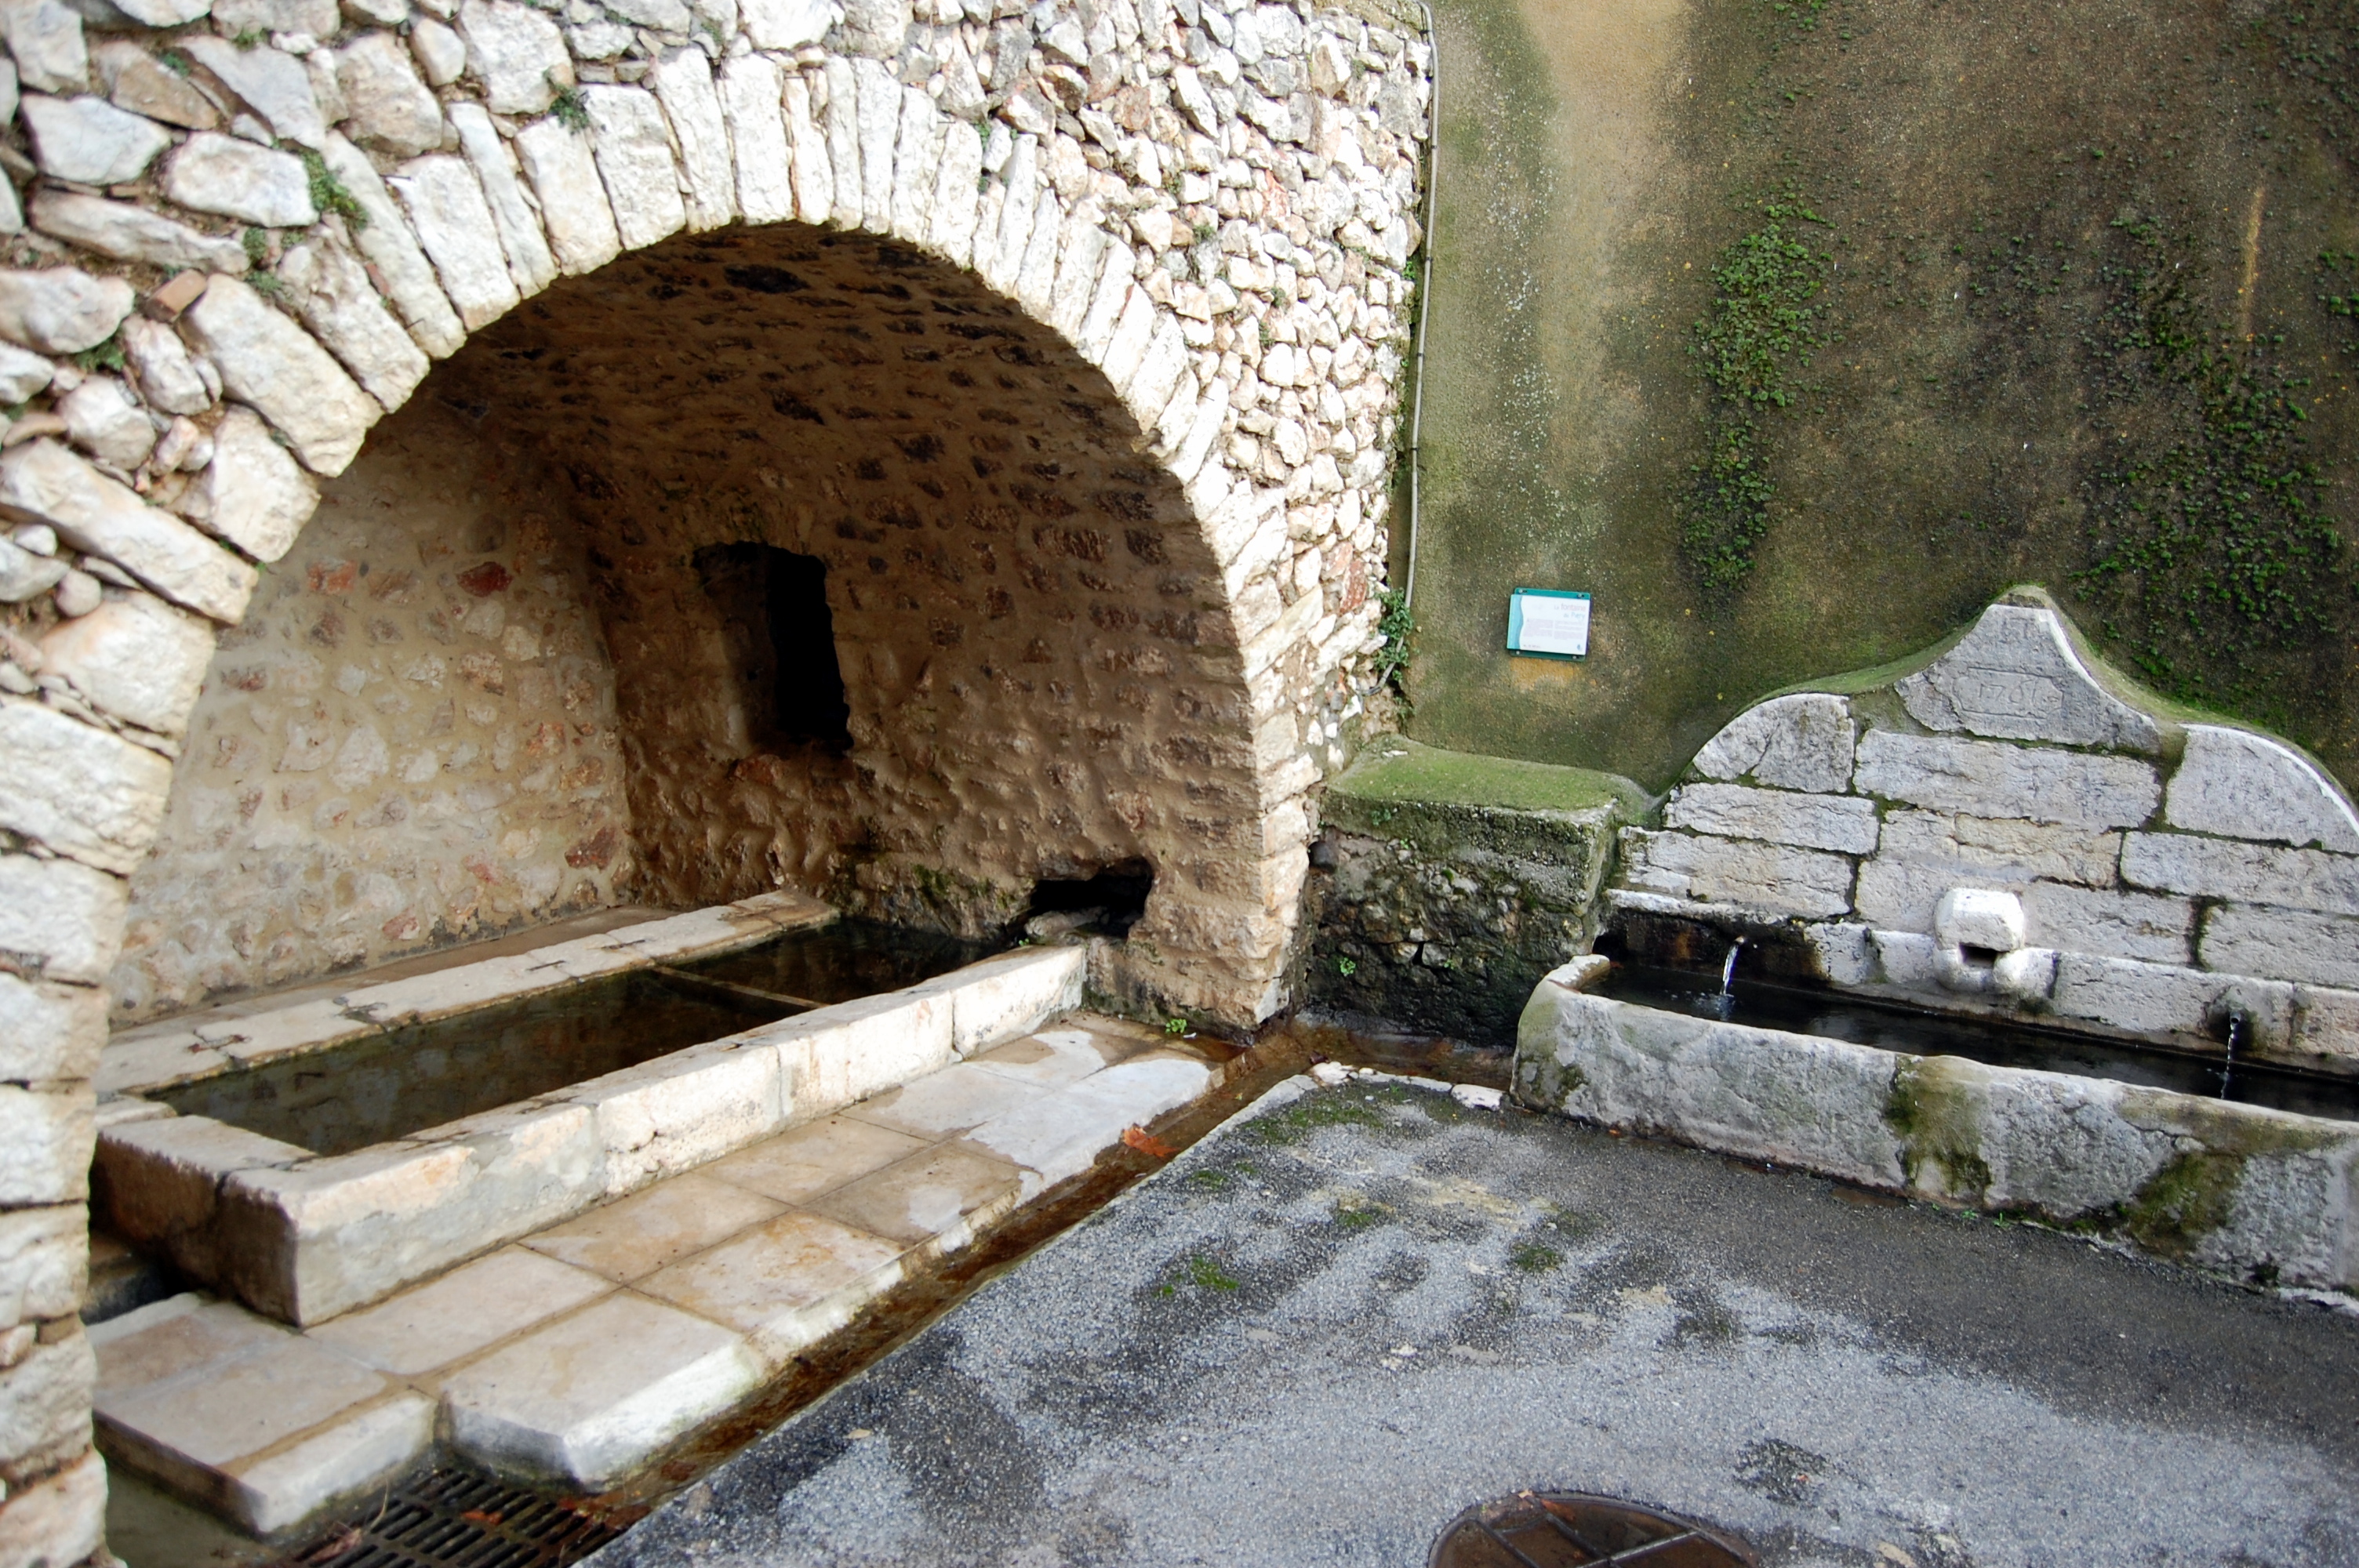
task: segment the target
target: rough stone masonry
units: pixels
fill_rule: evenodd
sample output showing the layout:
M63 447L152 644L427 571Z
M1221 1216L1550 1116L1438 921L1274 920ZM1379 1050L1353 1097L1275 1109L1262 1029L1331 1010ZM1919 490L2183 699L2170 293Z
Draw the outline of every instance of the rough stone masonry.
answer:
M475 334L568 279L678 236L785 224L873 236L973 278L1062 350L1062 383L1169 500L1162 531L1186 538L1190 637L1169 652L1209 688L1219 810L1154 807L1151 845L1190 870L1158 881L1146 961L1171 1002L1247 1022L1279 1006L1318 783L1375 643L1370 585L1384 557L1382 488L1395 432L1429 57L1400 20L1277 5L1225 7L1198 0L907 5L891 0L573 0L540 6L499 0L130 0L92 22L60 0L7 0L0 194L0 406L15 410L0 449L0 1564L75 1563L99 1548L104 1476L89 1445L90 1357L77 1323L93 1065L134 872L156 839L218 632L234 626L374 426ZM931 852L981 882L1004 871L964 848L952 815ZM1060 589L1088 606L1092 559ZM781 486L824 479L779 463Z

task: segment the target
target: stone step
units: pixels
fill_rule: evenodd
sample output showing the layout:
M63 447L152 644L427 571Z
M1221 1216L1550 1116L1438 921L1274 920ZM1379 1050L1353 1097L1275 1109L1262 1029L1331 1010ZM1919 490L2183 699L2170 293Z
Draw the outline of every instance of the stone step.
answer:
M962 1248L1119 1141L1124 1131L1194 1101L1217 1082L1207 1058L1136 1023L1074 1014L1053 1025L533 1234L376 1303L299 1331L192 1292L143 1307L95 1327L102 1443L110 1455L260 1533L285 1530L425 1460L439 1428L452 1453L517 1478L600 1489L637 1469L686 1433L745 1400L803 1348L846 1325L912 1270Z

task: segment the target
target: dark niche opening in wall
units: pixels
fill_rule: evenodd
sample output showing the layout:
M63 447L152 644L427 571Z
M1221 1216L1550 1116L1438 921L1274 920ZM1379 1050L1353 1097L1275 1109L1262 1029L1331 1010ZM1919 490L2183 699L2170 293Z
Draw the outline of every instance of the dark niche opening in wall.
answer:
M720 613L730 666L737 674L749 741L764 751L814 744L840 753L850 747L849 714L825 589L826 566L820 558L758 544L734 543L700 548L692 559L705 591Z
M1143 916L1155 880L1152 867L1141 859L1114 863L1086 878L1038 880L1034 884L1022 929L1036 940L1074 930L1092 931L1117 938L1125 937L1131 926Z

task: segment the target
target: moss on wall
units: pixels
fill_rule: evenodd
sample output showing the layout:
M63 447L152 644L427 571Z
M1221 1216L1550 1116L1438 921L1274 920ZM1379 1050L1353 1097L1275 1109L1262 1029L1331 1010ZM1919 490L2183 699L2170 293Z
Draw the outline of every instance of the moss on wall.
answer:
M1443 102L1411 732L1437 745L1617 770L1657 787L1738 708L1795 680L1885 661L1942 637L2011 582L2046 582L2112 658L2161 691L2286 731L2349 777L2359 762L2359 695L2345 677L2359 630L2350 565L2359 438L2349 374L2359 346L2359 1L2237 11L2128 0L2060 9L2017 0L1892 7L1840 0L1440 0ZM1507 594L1516 586L1590 589L1597 597L1589 661L1511 660L1503 651Z

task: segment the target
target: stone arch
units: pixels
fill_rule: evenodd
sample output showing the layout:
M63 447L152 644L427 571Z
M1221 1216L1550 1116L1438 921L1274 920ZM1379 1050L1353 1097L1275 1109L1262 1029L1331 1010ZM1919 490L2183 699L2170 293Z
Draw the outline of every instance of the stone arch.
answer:
M0 185L0 395L24 410L0 463L0 506L17 528L0 561L0 1111L15 1157L0 1184L20 1322L60 1325L4 1377L45 1390L41 1413L0 1434L1 1528L62 1562L95 1549L103 1473L87 1448L87 1352L71 1328L105 979L123 936L128 876L152 843L217 630L238 625L264 569L286 553L372 426L467 341L544 291L674 236L798 221L917 249L1017 306L1103 383L1108 425L1134 441L1207 602L1186 657L1239 708L1222 719L1241 798L1180 825L1223 851L1184 871L1131 980L1167 1003L1246 1023L1281 1006L1316 784L1359 707L1384 557L1383 492L1400 373L1428 59L1407 14L1185 0L1082 0L1031 8L789 0L568 6L562 19L516 0L137 0L89 25L61 0L27 0L5 30L26 96L6 134L38 171L25 198Z

